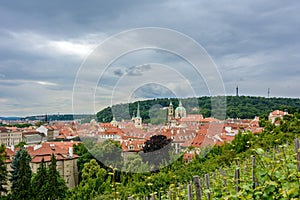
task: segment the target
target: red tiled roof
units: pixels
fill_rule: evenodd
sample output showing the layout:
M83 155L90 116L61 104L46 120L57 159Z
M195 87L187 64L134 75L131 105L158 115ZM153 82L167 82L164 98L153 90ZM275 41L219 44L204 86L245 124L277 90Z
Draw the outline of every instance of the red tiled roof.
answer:
M8 132L10 130L5 127L0 127L0 132Z
M64 144L61 142L56 142L52 143L48 142L50 143L43 143L39 146L36 148L32 146L25 147L32 158L31 162L36 163L42 162L41 161L43 157L46 162L50 161L51 159L52 154L54 154L55 155L57 160L65 160L70 159L69 154L69 147L72 147L74 143L70 142ZM13 152L10 148L6 148L7 154L8 154L8 158L6 160L7 163L10 163L14 155L19 149L20 148L16 148ZM74 154L73 153L72 159L80 157L78 155Z
M203 122L207 122L205 123L213 122L217 122L221 121L215 118L209 117L211 118L205 118L200 121Z
M202 115L194 114L189 114L191 115L187 115L187 117L183 117L179 119L181 120L178 121L183 122L199 122L203 120L203 116Z
M201 134L197 134L191 143L190 146L194 146L195 147L200 148L202 144L205 139L205 136L207 135Z
M42 144L50 144L48 145L54 144L54 146L58 147L65 150L66 151L70 150L69 149L69 147L73 147L73 145L76 145L82 142L75 141L71 141L69 142L45 142Z
M273 116L281 116L285 115L285 112L279 110L275 110L273 111L268 115Z
M146 141L146 139L134 139L129 141L130 140L122 141L121 143L123 151L128 152L132 152L130 151L134 152L141 151L143 146ZM134 147L132 148L134 149L130 149L130 146Z

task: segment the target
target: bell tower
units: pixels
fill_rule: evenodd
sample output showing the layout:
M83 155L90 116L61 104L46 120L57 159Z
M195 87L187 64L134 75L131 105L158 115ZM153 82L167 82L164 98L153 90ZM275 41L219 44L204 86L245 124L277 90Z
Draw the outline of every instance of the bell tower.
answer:
M168 108L168 121L170 124L171 121L174 117L174 108L172 103L171 100Z

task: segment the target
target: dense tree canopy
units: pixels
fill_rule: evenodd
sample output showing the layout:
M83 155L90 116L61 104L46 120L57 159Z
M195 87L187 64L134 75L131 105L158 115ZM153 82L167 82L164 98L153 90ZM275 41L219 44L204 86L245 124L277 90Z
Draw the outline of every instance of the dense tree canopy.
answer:
M7 191L6 187L8 178L8 174L7 167L5 161L7 157L6 148L5 150L5 146L6 145L2 144L0 146L0 195L1 197L2 193L6 193Z
M31 182L32 173L30 165L31 158L28 152L28 151L23 148L21 148L21 149L17 151L15 155L11 164L11 168L12 168L10 179L11 183L11 195L12 199L22 199L26 200L31 198L32 193Z
M300 107L300 99L284 98L270 98L247 96L228 96L224 98L226 106L226 117L234 118L251 119L257 116L266 116L270 112L277 109L286 110L290 113L298 112ZM145 122L151 123L151 117L155 117L152 122L162 122L166 115L167 110L160 110L156 108L161 107L168 107L171 100L175 109L178 105L178 99L171 99L163 98L159 99L148 100L125 104L120 104L112 106L115 108L108 107L98 112L96 116L99 122L109 122L112 120L113 112L117 120L126 119L131 119L132 115L136 113L137 107L138 102L140 106L140 112L141 116ZM216 100L219 97L201 97L197 98L192 98L182 99L183 106L187 109L187 113L194 114L199 113L204 115L204 117L211 117L212 113L212 107L211 102ZM218 112L221 111L223 112L222 107L221 110L214 110L216 117L218 117ZM154 113L155 109L157 109L157 113ZM161 113L163 111L166 113Z
M106 166L110 166L120 168L123 159L122 156L122 149L121 145L117 142L113 140L109 139L110 140L104 140L103 142L99 143L95 143L93 147L92 147L90 151L93 157Z
M38 169L37 170L37 174L35 175L34 176L32 180L32 191L33 195L36 199L43 200L47 200L48 198L47 194L49 194L50 193L46 191L47 177L47 172L46 165L43 158Z
M66 195L68 189L63 178L62 178L57 170L57 166L56 162L57 162L54 154L52 154L51 161L47 172L45 189L46 195L47 196L49 200L63 199Z

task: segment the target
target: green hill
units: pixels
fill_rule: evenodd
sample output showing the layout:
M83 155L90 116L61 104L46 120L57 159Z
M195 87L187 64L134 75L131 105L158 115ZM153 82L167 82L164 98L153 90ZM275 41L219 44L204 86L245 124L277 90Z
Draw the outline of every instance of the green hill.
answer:
M233 118L239 118L250 119L256 117L254 116L266 117L268 113L272 111L277 109L284 110L286 109L290 113L298 112L300 108L300 99L290 98L270 98L247 96L226 96L226 117ZM97 120L100 122L110 122L112 119L112 110L115 111L114 114L118 120L125 119L130 119L133 114L136 113L137 107L137 102L133 102L135 103L120 104L105 108L97 113ZM183 105L186 109L188 114L192 114L199 113L206 117L211 117L211 105L212 99L214 100L219 97L200 97L198 98L187 98L182 100ZM143 118L144 122L150 122L149 110L154 107L167 107L171 100L175 109L178 105L178 99L170 99L164 98L162 99L155 99L151 100L139 101L141 117Z

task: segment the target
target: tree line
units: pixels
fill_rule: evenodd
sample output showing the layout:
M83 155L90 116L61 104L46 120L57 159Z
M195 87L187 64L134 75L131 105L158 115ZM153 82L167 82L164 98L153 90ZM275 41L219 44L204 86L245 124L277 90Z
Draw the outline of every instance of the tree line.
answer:
M213 115L212 110L212 101L216 102L219 98L226 107L222 107L226 113L226 118L232 118L251 119L257 116L266 118L269 113L274 110L279 109L284 111L285 110L292 114L300 111L300 99L296 98L270 98L247 96L226 96L226 98L222 97L206 97L192 98L188 98L182 99L183 106L185 107L188 114L201 114L205 117L210 117ZM150 123L153 115L151 111L159 110L160 108L169 106L170 100L175 108L179 105L178 99L158 98L159 99L146 100L137 102L110 106L98 112L96 115L98 122L110 122L114 115L118 121L125 119L129 119L136 114L138 103L140 106L140 114L145 123ZM163 110L164 113L160 114L159 122L161 122L161 116L166 122L167 116L167 110ZM217 113L214 117L218 118Z

